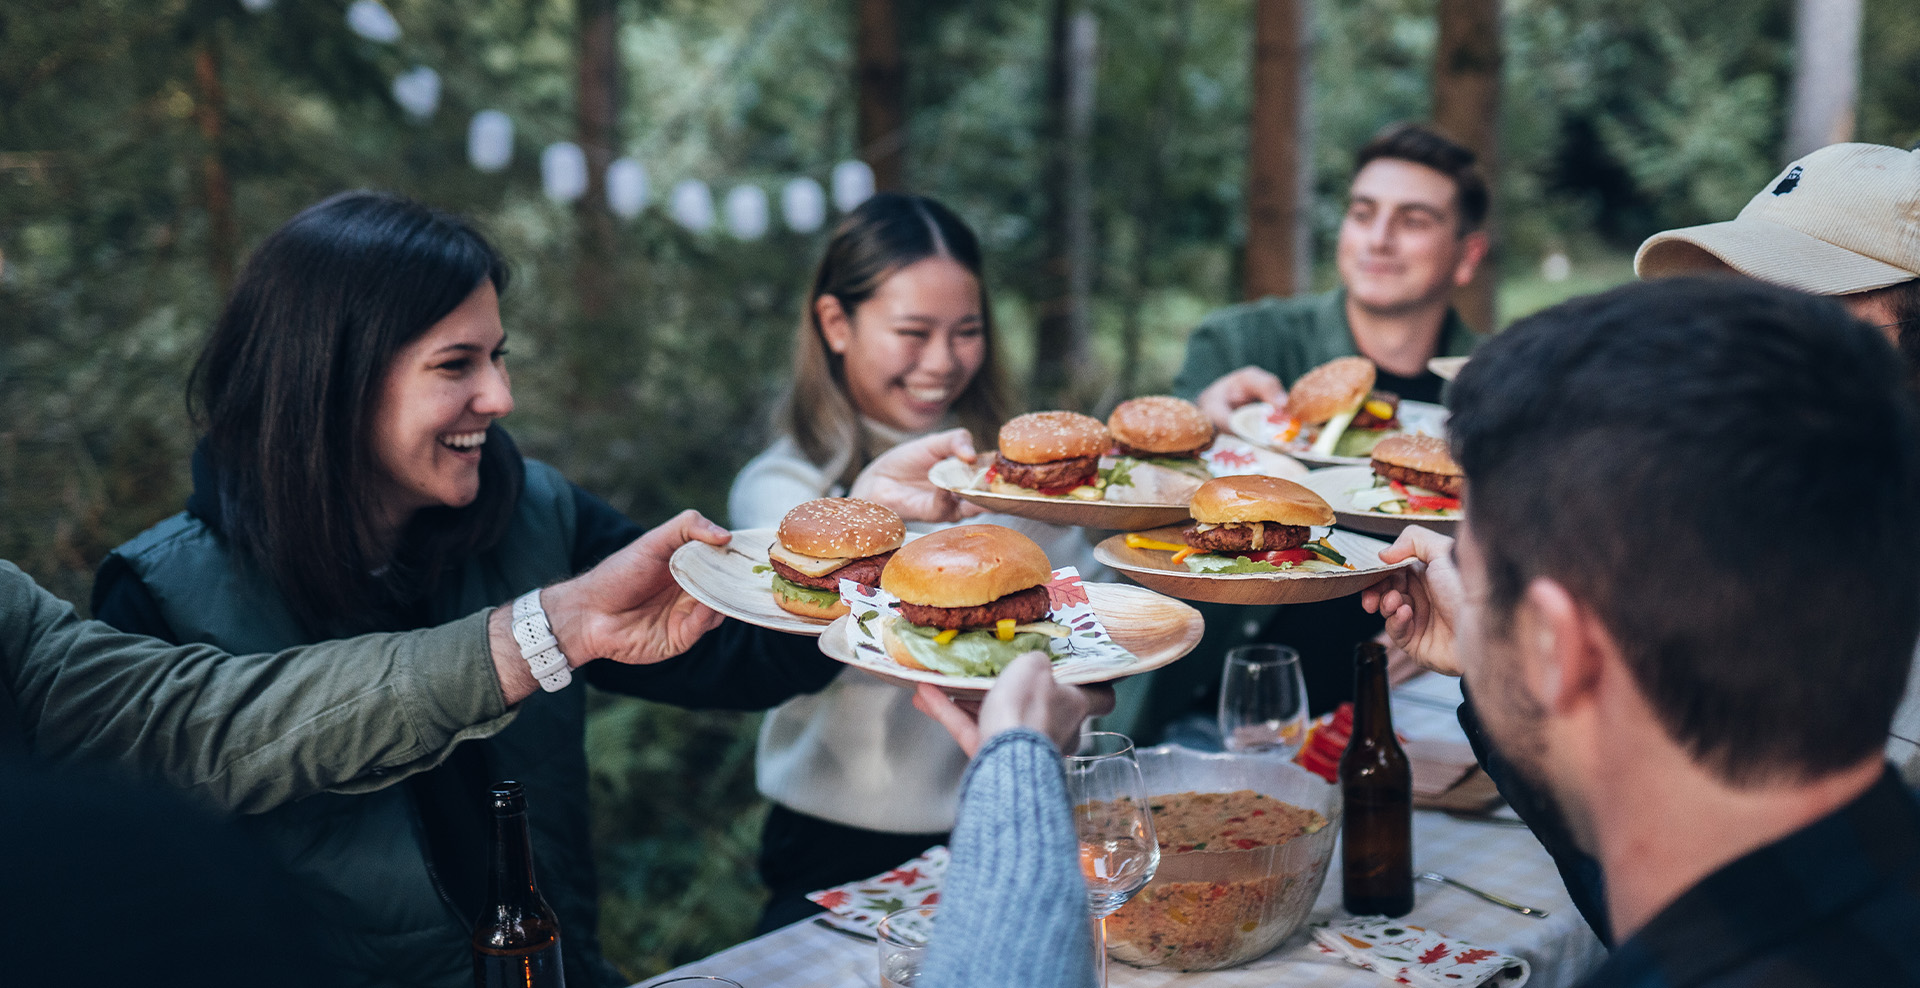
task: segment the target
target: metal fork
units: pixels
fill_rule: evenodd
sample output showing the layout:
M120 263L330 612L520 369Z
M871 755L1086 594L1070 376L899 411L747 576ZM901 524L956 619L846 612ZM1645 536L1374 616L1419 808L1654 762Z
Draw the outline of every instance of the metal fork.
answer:
M1447 876L1433 872L1425 872L1414 876L1418 879L1450 886L1522 915L1542 920L1550 916L1547 911L1519 904L1510 900L1474 887Z

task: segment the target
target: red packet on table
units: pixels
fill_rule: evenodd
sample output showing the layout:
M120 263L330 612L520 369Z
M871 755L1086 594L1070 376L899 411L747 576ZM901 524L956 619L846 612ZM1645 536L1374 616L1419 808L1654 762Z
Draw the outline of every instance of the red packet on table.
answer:
M1421 927L1380 916L1358 917L1314 928L1313 936L1321 952L1339 956L1359 967L1420 988L1439 988L1443 986L1505 988L1521 988L1531 975L1526 960L1479 947Z
M944 845L938 845L903 865L867 879L808 894L807 898L829 910L827 921L844 929L870 936L875 936L878 922L890 912L938 903L940 886L949 862L949 851Z

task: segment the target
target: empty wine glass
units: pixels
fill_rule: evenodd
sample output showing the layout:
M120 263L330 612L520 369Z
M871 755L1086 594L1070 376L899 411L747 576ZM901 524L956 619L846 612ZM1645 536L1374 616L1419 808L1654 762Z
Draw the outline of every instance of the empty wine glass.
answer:
M1285 645L1257 644L1236 647L1228 651L1223 669L1218 712L1218 722L1223 746L1230 751L1276 751L1289 755L1298 750L1304 740L1308 722L1308 701L1298 653Z
M1080 848L1082 869L1087 881L1090 913L1099 920L1098 957L1102 987L1107 984L1106 919L1152 879L1159 861L1159 847L1131 739L1114 732L1092 732L1083 736L1080 752L1065 759L1066 776Z

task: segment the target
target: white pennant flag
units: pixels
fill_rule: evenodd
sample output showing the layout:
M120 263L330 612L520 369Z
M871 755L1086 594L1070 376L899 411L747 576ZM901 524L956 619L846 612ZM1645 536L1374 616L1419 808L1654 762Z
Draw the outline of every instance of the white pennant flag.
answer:
M573 203L585 194L588 183L588 171L585 153L576 143L561 141L550 145L543 150L541 158L541 172L543 189L548 198L561 203Z
M685 229L697 233L705 233L714 226L715 214L711 192L706 183L696 179L686 179L676 184L672 190L670 212L674 220Z
M353 32L371 41L390 45L401 37L401 28L391 12L377 0L355 0L347 9L346 18L347 24Z
M757 185L741 185L730 190L725 201L725 214L729 232L737 239L750 241L759 239L766 233L769 225L769 200L765 191Z
M476 113L470 123L468 137L468 156L471 164L479 171L493 173L504 170L511 161L514 137L514 125L508 115L496 110L484 110Z
M648 203L650 193L648 173L642 163L629 157L621 157L610 163L606 175L606 191L609 208L619 217L630 220L638 216Z
M842 212L850 212L871 197L875 191L875 179L872 169L864 161L850 160L836 164L831 175L832 194L835 207Z
M781 198L783 218L788 228L799 233L811 233L819 229L824 223L826 210L825 194L819 183L810 177L800 177L789 180L782 189Z
M395 77L392 86L392 94L395 100L409 116L417 120L425 120L431 118L437 109L441 91L441 79L437 72L427 66L418 66Z

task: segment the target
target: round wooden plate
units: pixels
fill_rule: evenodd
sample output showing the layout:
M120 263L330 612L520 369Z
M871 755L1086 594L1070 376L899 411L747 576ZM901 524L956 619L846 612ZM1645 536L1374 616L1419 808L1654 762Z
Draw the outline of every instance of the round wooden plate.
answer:
M1273 406L1261 401L1235 409L1229 421L1235 435L1258 447L1291 456L1313 467L1348 466L1364 466L1370 464L1370 457L1322 456L1312 453L1304 443L1282 443L1278 437L1279 426L1267 420ZM1399 406L1402 432L1444 437L1447 412L1444 406L1415 401L1402 401Z
M1090 664L1068 656L1052 666L1056 682L1081 686L1118 679L1160 668L1189 653L1199 643L1205 624L1197 609L1147 589L1121 584L1083 583L1091 605L1113 641L1131 653L1136 662L1118 667L1105 663ZM849 616L835 620L820 638L821 652L839 661L903 685L931 683L951 693L985 692L996 681L990 677L958 677L904 667L887 658L861 654L853 647L848 629L853 619Z
M1449 381L1454 380L1462 368L1470 358L1466 356L1432 357L1427 363L1427 368L1437 376Z
M1457 512L1450 516L1423 514L1394 514L1373 510L1363 510L1352 507L1350 496L1353 491L1372 487L1374 475L1371 467L1325 467L1312 472L1301 483L1325 499L1335 512L1338 524L1347 528L1393 538L1408 526L1417 524L1450 536L1454 535L1460 520Z
M1095 559L1150 589L1181 599L1245 605L1272 605L1316 602L1358 593L1382 579L1391 571L1411 564L1411 559L1390 566L1381 562L1377 554L1389 544L1370 537L1336 530L1330 533L1329 542L1357 568L1353 571L1222 574L1195 574L1184 565L1171 563L1172 552L1128 547L1123 534L1108 538L1095 547ZM1152 539L1182 544L1182 527L1176 526L1140 533Z
M796 615L776 605L769 572L754 573L755 566L768 566L767 551L776 538L777 529L752 529L732 532L733 538L727 546L715 546L693 540L677 548L669 560L670 573L687 593L721 614L776 631L807 636L820 636L831 622ZM918 536L909 532L908 541Z
M928 481L988 510L1054 524L1107 530L1134 531L1184 522L1190 517L1186 502L1145 503L1117 501L1087 501L1038 495L1002 494L986 490L984 476L996 453L990 450L981 454L974 465L950 457L929 470ZM1233 474L1263 474L1301 482L1308 472L1305 466L1291 457L1224 435L1217 442L1228 446L1227 455L1209 468L1217 476Z
M1127 531L1175 524L1190 518L1186 504L1148 504L1083 501L1071 498L993 493L982 488L984 474L994 455L993 450L981 453L976 464L968 464L955 458L949 458L934 465L927 476L930 482L988 510L1058 525Z

